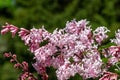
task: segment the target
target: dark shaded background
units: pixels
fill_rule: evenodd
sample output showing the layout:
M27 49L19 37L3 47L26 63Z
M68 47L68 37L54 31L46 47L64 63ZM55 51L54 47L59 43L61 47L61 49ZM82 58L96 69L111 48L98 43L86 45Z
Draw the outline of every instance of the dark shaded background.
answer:
M90 23L91 27L94 29L99 26L106 26L112 31L108 34L109 36L109 38L113 38L115 33L114 33L119 27L120 29L120 0L0 0L0 26L4 25L7 22L15 25L19 27L23 27L29 29L34 28L32 27L39 28L43 25L44 25L47 30L51 32L56 28L64 28L67 21L69 21L73 19L79 20L84 19L86 19L91 22ZM6 34L8 35L2 36L0 34L0 80L16 80L20 73L20 71L14 69L12 64L8 62L9 61L3 58L3 53L6 52L11 52L17 54L20 61L21 61L25 60L29 62L30 66L33 61L32 60L33 55L27 50L27 46L24 46L23 41L21 41L19 37L15 37L14 39L11 38L11 34ZM56 80L55 72L53 68L47 68L49 69L48 72L50 76L49 75L49 80ZM77 75L74 77L69 79L72 80L80 80L81 76ZM103 47L109 44L110 43L109 40L107 40L103 43ZM33 72L34 74L35 70L31 66L30 68L31 72ZM36 72L35 75L37 76Z

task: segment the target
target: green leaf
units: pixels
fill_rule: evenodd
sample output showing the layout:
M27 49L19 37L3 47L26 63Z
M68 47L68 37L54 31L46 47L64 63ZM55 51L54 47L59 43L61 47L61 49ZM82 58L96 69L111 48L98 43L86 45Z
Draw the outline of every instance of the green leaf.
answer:
M102 58L102 62L107 63L108 62L108 58Z

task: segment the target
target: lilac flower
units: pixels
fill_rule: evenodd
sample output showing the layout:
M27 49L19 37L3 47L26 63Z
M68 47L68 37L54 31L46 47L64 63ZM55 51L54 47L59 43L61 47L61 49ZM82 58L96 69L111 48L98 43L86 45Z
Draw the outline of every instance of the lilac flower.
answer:
M108 59L108 64L112 64L113 66L116 62L120 61L120 46L112 46L107 49L107 53L104 53L105 57L109 58Z
M108 48L108 51L109 55L114 56L117 58L120 58L120 46L112 46Z
M52 34L51 34L49 39L51 43L55 45L60 48L62 48L65 43L65 41L63 41L65 38L64 30L62 29L58 30L57 28L56 30L54 30Z
M6 26L2 26L4 29L1 30L1 33L2 35L5 34L10 31L12 33L12 37L14 37L18 30L18 28L16 26L6 23Z
M43 66L41 63L35 62L36 63L32 64L33 66L39 74L44 74L46 71L46 69L43 63Z
M76 74L77 70L76 71L76 66L75 66L69 63L71 62L67 61L63 64L65 65L60 66L56 72L58 80L66 80L70 78L70 76L74 76Z
M74 34L72 33L79 34L83 29L84 31L84 29L88 23L86 20L82 20L77 22L74 20L70 22L67 22L66 25L66 32L70 33Z
M57 50L55 46L49 43L50 44L48 44L44 46L39 48L40 49L35 50L34 55L35 53L35 58L40 62L44 62L48 57L53 55L53 53L54 55Z
M90 26L89 26L87 21L85 20L78 21L72 20L71 22L67 22L66 25L66 27L62 29L56 29L52 32L54 33L50 33L46 30L43 27L39 29L33 28L29 30L22 28L20 28L20 30L18 33L21 38L29 48L29 50L33 53L34 57L35 63L32 64L36 71L41 75L43 80L48 80L48 76L46 70L47 67L51 67L51 66L56 69L56 73L58 80L66 80L73 76L77 73L85 79L94 78L94 79L102 75L104 76L103 77L99 79L102 80L114 79L116 80L116 75L113 79L113 74L109 73L108 73L104 75L103 74L105 70L107 73L107 71L109 67L105 67L112 64L113 65L119 61L120 61L120 31L119 29L117 34L116 32L116 39L110 40L116 44L118 45L116 46L111 46L108 48L104 49L104 56L109 59L108 60L107 64L102 62L102 57L100 56L101 54L97 45L100 45L102 41L106 39L108 37L106 33L110 31L105 27L99 27L94 31L93 32ZM22 74L20 79L23 79L34 80L35 78L32 79L32 77L30 73L28 73L28 64L23 62L22 64L18 63L14 65L17 68L23 68L24 73ZM12 25L7 24L7 26L4 26L2 31L1 29L1 34L4 34L10 31L12 34L14 36L18 30L18 28ZM14 62L16 57L17 56L13 56L11 57L14 58L9 61ZM4 56L9 57L10 57L10 55L6 53ZM107 66L102 66L105 64ZM45 41L45 45L44 43Z
M101 80L117 80L118 75L114 73L110 72L105 72L105 73L102 78L98 79Z
M54 68L58 68L64 64L65 60L64 61L64 56L63 55L59 55L56 57L52 57L51 64Z
M38 45L42 42L44 41L42 40L46 40L49 34L47 31L46 32L44 28L40 29L36 29L34 28L29 31L23 28L21 28L19 34L20 37L22 37L20 38L26 42L24 43L30 47L31 48L29 48L31 52L33 52L41 46Z
M115 36L117 38L115 39L111 39L111 42L113 42L117 45L120 45L120 29L118 29L118 31Z
M18 31L20 38L21 36L21 39L25 41L25 45L29 44L30 36L29 35L30 31L26 29L22 28L21 27L19 33Z
M106 33L110 31L105 27L99 27L93 32L96 42L98 42L98 44L102 44L100 43L109 36L106 35Z
M94 47L92 45L94 42L92 33L91 29L92 30L90 27L86 27L83 32L82 30L79 36L80 40L80 43L81 41L83 45L88 49Z
M78 73L80 74L84 77L83 78L87 79L88 78L95 78L101 75L102 75L103 69L102 68L102 64L103 64L99 54L96 50L94 51L93 51L86 53L86 57L85 55L82 61L83 65L82 63L81 70L83 71ZM82 72L83 72L83 73L82 74Z

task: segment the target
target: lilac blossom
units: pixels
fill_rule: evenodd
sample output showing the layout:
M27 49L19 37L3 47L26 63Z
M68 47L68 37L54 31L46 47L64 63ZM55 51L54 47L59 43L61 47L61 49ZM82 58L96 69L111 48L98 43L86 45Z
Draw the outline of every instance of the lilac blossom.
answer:
M87 52L86 54L82 60L81 69L83 71L78 73L80 74L84 77L83 78L87 79L88 78L95 78L101 75L102 75L104 69L102 69L103 62L102 61L100 57L100 53L99 55L98 51L94 50L95 51Z
M76 66L72 64L68 61L65 61L64 65L60 66L56 72L56 74L58 78L58 80L66 80L70 78L70 76L75 76L75 75L77 72Z
M67 22L66 25L66 27L62 29L56 29L51 33L44 29L44 27L38 29L34 28L33 28L29 30L22 28L18 29L18 28L12 25L7 24L7 26L3 27L3 30L1 30L1 34L4 34L9 31L11 32L13 36L18 32L18 34L24 42L29 48L29 49L34 56L35 63L32 64L35 69L38 73L38 74L42 75L42 79L44 80L48 80L48 76L46 70L47 67L51 67L51 66L56 69L56 73L58 80L66 80L70 78L71 76L75 76L77 73L82 76L84 80L86 79L93 78L95 78L94 79L103 75L104 71L106 71L108 70L106 66L104 67L102 67L105 63L102 62L102 57L99 55L102 55L99 49L98 44L99 46L102 42L104 40L108 37L106 33L110 31L105 27L99 27L93 31L92 30L90 26L91 25L88 25L89 22L85 20L82 20L77 22L76 20L72 20L71 22ZM111 64L113 65L120 60L120 49L119 44L120 40L120 31L119 29L117 34L116 32L116 39L114 39L111 41L117 44L117 46L110 46L109 48L105 49L103 49L103 54L107 59L108 57L108 61L106 65ZM107 80L109 79L105 77L108 76L111 78L113 75L106 74L99 80ZM15 67L20 67L20 65L25 66L22 68L27 69L27 64L22 63L24 64L16 64ZM27 78L25 77L29 74L26 72L21 75L23 78L21 79ZM11 59L11 62L14 62L14 59ZM6 54L6 56L8 56L9 57L11 55ZM32 80L31 76L29 80ZM44 44L45 40L47 42ZM104 51L106 50L107 52Z
M20 38L21 36L21 39L25 41L25 45L29 44L30 36L29 35L30 31L26 29L22 28L21 27L19 33L18 31Z
M49 44L46 45L39 48L40 49L35 50L35 54L34 52L35 55L35 58L40 62L44 62L48 57L55 54L57 50L55 46L49 43Z
M65 60L64 61L64 56L63 55L59 55L56 57L53 56L51 61L51 65L55 68L57 69L58 68L64 64Z
M47 37L49 34L44 28L40 29L36 29L34 28L29 31L23 28L21 28L19 34L20 37L22 37L20 38L26 42L24 43L30 47L31 48L29 48L31 52L33 52L40 47L39 44L45 40L47 39Z
M116 45L120 45L120 29L117 30L119 31L115 33L116 35L115 34L116 39L111 39L111 42L114 42Z
M83 30L85 30L83 29L87 26L88 22L86 20L82 20L77 22L74 20L70 21L72 22L67 22L66 27L66 32L70 33L74 34L72 33L78 34Z
M109 65L113 65L119 61L120 61L120 46L112 46L108 48L106 53L105 51L104 53L104 55L107 59L108 57L108 63Z
M96 42L98 42L98 44L102 44L100 43L108 37L106 34L106 33L110 31L105 27L103 26L104 27L99 27L93 32Z
M5 26L2 26L3 28L1 31L2 36L4 34L5 34L10 31L12 33L12 37L14 37L18 30L18 28L16 26L8 24L7 22Z
M119 76L115 73L109 72L104 72L104 73L103 77L98 80L117 80L117 76Z

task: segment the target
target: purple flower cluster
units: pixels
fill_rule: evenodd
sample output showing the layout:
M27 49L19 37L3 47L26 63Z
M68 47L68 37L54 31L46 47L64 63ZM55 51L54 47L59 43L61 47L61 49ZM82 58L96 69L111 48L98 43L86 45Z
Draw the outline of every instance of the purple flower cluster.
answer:
M71 76L75 76L76 73L80 74L83 78L84 79L101 77L99 76L103 75L106 71L107 73L108 68L107 66L112 65L120 61L120 46L119 48L120 42L120 31L119 29L117 34L116 32L116 39L110 40L116 44L118 45L116 46L112 46L104 50L103 51L104 55L103 56L109 59L106 65L106 66L102 66L106 64L102 61L102 57L99 55L102 55L99 49L98 45L100 46L102 42L103 41L108 37L106 33L110 31L105 27L103 26L96 28L98 29L92 30L91 28L88 24L89 22L85 20L78 21L72 20L71 22L67 22L66 25L66 27L62 29L56 29L52 32L54 33L50 33L42 27L43 28L38 29L34 28L30 30L27 30L23 28L18 29L18 28L12 25L12 26L8 24L2 28L4 28L5 29L1 30L1 34L3 34L9 31L12 32L13 38L17 31L21 38L25 43L25 45L29 46L29 50L34 54L34 58L36 61L36 62L32 64L38 73L42 75L43 80L47 80L48 78L47 72L46 71L46 67L50 67L51 66L55 68L56 69L56 73L58 80L66 80L70 78ZM102 79L99 80L107 80L109 79L104 79L104 75ZM117 78L114 79L117 80ZM110 73L113 74L115 73Z

